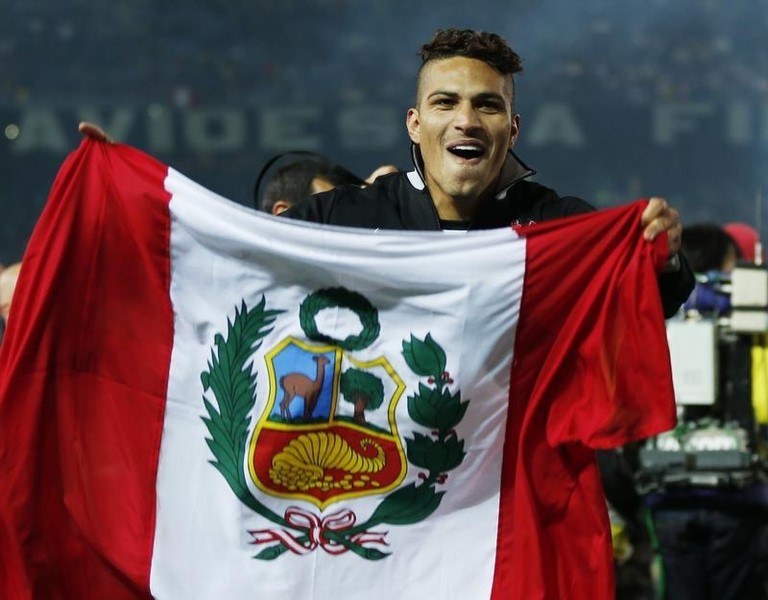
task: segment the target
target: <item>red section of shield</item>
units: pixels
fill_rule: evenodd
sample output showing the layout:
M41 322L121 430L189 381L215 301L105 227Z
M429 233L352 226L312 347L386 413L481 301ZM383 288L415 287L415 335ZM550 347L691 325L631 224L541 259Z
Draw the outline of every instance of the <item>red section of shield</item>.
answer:
M254 451L251 456L251 469L256 478L256 484L266 492L283 497L310 497L323 505L342 497L380 493L389 489L400 482L405 474L404 461L400 446L392 439L369 431L362 431L341 425L332 425L321 429L291 430L280 430L264 427L258 433ZM336 453L334 458L323 452L312 441L313 436L340 436L352 452ZM297 452L285 451L286 447L292 443ZM383 462L379 454L379 447L383 452Z

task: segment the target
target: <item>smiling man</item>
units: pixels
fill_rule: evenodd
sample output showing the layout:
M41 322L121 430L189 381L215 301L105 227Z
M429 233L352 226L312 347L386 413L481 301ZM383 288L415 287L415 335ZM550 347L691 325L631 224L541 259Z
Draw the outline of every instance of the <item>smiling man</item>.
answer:
M503 463L504 507L498 530L504 529L505 542L486 558L497 562L499 577L494 576L494 597L611 597L589 591L610 589L609 525L592 449L646 435L665 418L658 397L672 399L663 353L657 353L659 328L652 344L643 346L642 309L627 316L622 309L611 327L598 326L594 338L578 328L567 328L563 347L576 346L564 370L560 351L536 339L544 327L524 329L522 319L515 334L527 352L513 358L520 370L515 373L505 430ZM407 128L412 144L414 171L382 175L369 187L342 186L300 201L283 214L295 219L357 228L430 231L505 228L514 223L527 224L593 211L591 204L574 197L560 197L554 190L527 180L534 173L511 152L520 132L520 118L514 108L514 74L521 70L520 58L498 35L464 30L439 31L422 49L415 106L407 112ZM676 211L660 199L652 199L636 224L649 240L666 230L671 257L679 250L681 229ZM574 295L549 294L549 287L532 301L546 317L533 321L541 324L552 314L558 326L563 319L578 320L564 303L610 314L611 304L593 293L582 302L569 302ZM671 315L688 296L694 281L685 259L680 256L658 280L666 313ZM617 272L601 265L602 253L579 266L581 255L566 256L550 247L538 250L543 262L556 253L558 272L575 271L586 289L592 271L583 264L602 270L601 279L611 279ZM410 484L387 498L387 511L420 511L443 491L414 497L416 485ZM659 381L667 393L626 391L615 374L621 369L639 380ZM641 308L654 286L635 286L612 307L636 301ZM451 528L456 522L451 516L441 523L441 541L465 533ZM468 450L484 469L496 460L483 457L484 442ZM578 371L577 385L565 385L551 371ZM645 355L659 356L658 369L640 366ZM488 386L503 390L501 377L488 373ZM85 124L80 131L105 140L104 134ZM453 381L441 367L445 395ZM478 420L467 426L490 431L489 424ZM513 348L500 346L491 353L509 353ZM422 435L424 448L432 448L431 438ZM602 318L586 319L591 324L605 322ZM418 351L436 356L443 350ZM637 423L633 413L649 418ZM651 324L660 326L656 310ZM600 378L585 374L600 371ZM625 325L634 335L624 335ZM594 361L587 370L584 361Z
M406 120L415 170L382 176L367 188L342 187L307 199L283 214L291 218L330 224L378 229L422 230L463 230L507 227L511 224L528 224L593 211L594 207L579 198L559 195L552 189L526 179L535 173L511 152L520 132L520 116L515 111L514 74L522 70L521 59L500 36L491 33L451 29L438 31L421 49L422 65L419 72L415 106L408 111ZM667 317L675 313L693 287L693 274L679 251L682 230L677 212L661 198L651 198L639 224L650 241L663 231L668 233L670 265L659 279L662 300Z

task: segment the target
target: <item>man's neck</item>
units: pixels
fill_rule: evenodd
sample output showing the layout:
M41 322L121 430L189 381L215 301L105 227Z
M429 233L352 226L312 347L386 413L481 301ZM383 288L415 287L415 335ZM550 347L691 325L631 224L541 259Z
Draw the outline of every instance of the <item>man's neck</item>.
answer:
M434 192L427 186L440 219L447 221L464 221L471 222L479 206L494 196L494 190L496 189L498 180L494 180L479 196L473 197L457 197L448 195L442 192L437 186Z
M445 197L441 198L432 198L436 209L440 219L446 221L471 221L478 203L479 199L474 199L464 198L458 199L450 197Z

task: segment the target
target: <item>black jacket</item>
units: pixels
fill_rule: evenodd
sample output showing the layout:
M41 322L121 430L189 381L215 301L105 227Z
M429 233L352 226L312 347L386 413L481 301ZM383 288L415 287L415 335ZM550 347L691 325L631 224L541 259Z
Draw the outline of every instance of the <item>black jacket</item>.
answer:
M372 229L438 231L450 224L442 224L418 167L410 173L400 172L379 177L370 187L341 186L330 191L314 195L295 205L283 214L290 218L319 223ZM468 229L487 229L507 227L511 224L529 224L594 211L594 207L583 200L570 196L561 197L554 190L525 179L535 173L510 152L502 173L499 191L496 196L478 207ZM672 272L663 273L658 277L665 317L669 317L675 314L694 287L694 276L684 257L680 254L680 268ZM415 164L420 164L416 156Z

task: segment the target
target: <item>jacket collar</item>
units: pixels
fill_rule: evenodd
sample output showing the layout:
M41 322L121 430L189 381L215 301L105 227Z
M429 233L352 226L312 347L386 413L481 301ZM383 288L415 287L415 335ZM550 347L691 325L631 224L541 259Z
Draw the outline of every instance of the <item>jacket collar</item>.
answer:
M510 149L503 165L501 174L495 195L497 199L503 198L511 187L516 183L521 180L533 175L537 172L530 168L517 157L514 152ZM408 180L415 189L422 191L426 188L425 178L423 172L423 162L418 145L411 143L411 155L415 170L408 173Z

